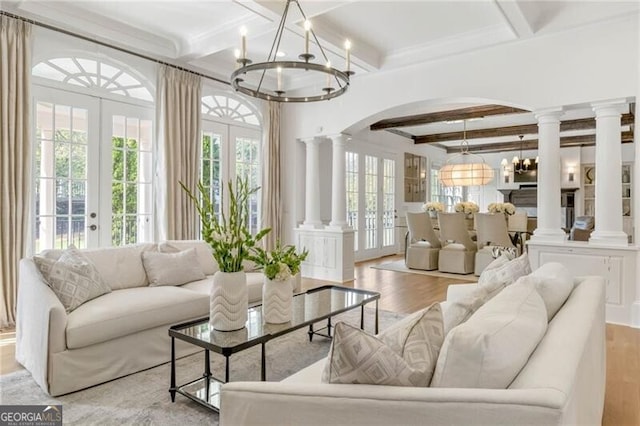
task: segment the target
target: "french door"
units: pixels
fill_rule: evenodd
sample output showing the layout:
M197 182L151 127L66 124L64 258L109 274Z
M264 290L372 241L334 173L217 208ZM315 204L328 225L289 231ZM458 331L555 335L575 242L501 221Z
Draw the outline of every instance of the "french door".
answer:
M357 260L376 258L396 253L395 210L395 159L386 157L347 151L346 174L348 221L355 231L355 256Z
M202 124L202 141L200 173L201 180L214 202L216 210L219 214L222 202L228 207L228 189L222 186L237 176L247 180L250 188L261 187L261 132L255 129L234 125L205 120ZM253 235L259 230L260 222L260 198L259 193L254 193L249 200L249 230Z
M79 248L118 245L153 240L152 205L152 167L153 123L150 109L50 88L34 86L35 135L34 146L34 192L33 207L35 221L33 229L33 252L54 248L65 248L72 244Z

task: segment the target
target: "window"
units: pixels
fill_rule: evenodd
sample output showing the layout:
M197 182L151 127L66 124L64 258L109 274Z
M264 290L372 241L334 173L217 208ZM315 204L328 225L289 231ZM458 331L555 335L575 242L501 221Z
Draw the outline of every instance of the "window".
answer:
M43 61L35 65L32 70L32 75L43 78L85 88L97 92L103 92L151 102L154 100L148 88L138 78L114 65L92 59L77 57L60 57Z
M463 187L458 186L452 187L443 186L438 177L438 173L440 168L432 165L430 172L431 201L444 203L445 211L453 211L455 204L462 202L464 198Z
M386 158L382 159L383 169L383 195L383 246L390 246L395 244L395 169L395 161Z
M201 147L201 169L200 174L203 185L208 190L217 213L221 214L221 207L228 199L226 184L229 180L233 180L237 177L247 180L250 188L261 187L261 133L259 126L258 115L252 107L238 99L225 95L209 95L202 98L202 111L203 115ZM261 220L260 191L250 197L248 206L249 216L249 230L253 235L259 231Z
M366 235L365 240L365 249L370 249L377 248L377 242L378 198L378 157L366 155L365 158L365 231Z
M349 226L354 229L354 250L358 252L358 205L359 192L358 177L358 153L350 152L346 152L346 185L347 207L347 221Z

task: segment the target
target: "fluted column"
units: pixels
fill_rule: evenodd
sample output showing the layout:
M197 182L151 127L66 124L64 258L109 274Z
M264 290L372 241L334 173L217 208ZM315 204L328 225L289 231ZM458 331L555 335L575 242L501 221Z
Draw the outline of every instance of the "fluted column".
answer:
M564 241L567 237L562 229L561 216L561 172L560 149L560 118L563 113L561 109L539 110L535 114L538 121L539 134L538 149L539 162L537 180L538 184L537 213L537 227L531 241Z
M348 225L346 211L346 167L345 150L346 136L341 134L331 137L332 141L332 211L330 226L332 228L346 229Z
M308 228L322 228L320 205L320 159L319 146L322 141L322 138L311 138L303 140L306 146L306 167L305 190L305 219L303 223L303 227Z
M589 243L613 245L628 245L627 235L623 231L621 180L622 167L621 130L621 114L625 111L626 103L623 99L617 101L591 104L596 115L596 165L595 194L595 229L590 238Z

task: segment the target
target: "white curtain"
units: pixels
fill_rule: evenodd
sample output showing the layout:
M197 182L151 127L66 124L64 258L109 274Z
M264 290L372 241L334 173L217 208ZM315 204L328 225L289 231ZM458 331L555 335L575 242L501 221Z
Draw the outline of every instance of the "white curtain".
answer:
M198 225L198 217L194 206L180 186L179 182L196 192L199 175L201 105L201 77L194 74L163 65L159 70L158 82L157 127L158 144L157 183L157 236L161 239L193 239L197 237Z
M31 182L30 97L31 53L31 24L5 16L1 16L0 43L0 177L0 328L14 325L17 294L19 260L26 255L29 221L29 206Z
M265 146L264 154L262 188L262 221L263 227L269 227L273 229L265 238L264 243L265 249L273 249L277 240L281 240L282 234L282 217L281 194L280 165L280 115L281 107L279 102L268 102L269 116L267 136Z

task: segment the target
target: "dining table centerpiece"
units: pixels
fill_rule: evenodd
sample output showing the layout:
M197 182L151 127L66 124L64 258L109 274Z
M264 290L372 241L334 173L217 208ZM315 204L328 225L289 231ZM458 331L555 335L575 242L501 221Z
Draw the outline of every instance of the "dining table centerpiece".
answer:
M221 194L220 210L218 212L209 192L200 181L195 193L180 182L182 188L194 203L200 218L202 238L211 246L213 256L219 267L213 278L210 296L210 314L209 323L212 328L219 331L232 331L242 329L247 321L248 307L248 292L243 263L252 258L251 250L272 229L266 228L252 235L248 228L249 218L249 199L260 188L250 188L246 180L237 178L234 185L231 180L227 182L229 197L229 208L225 210L224 195L224 188Z
M428 202L424 204L423 203L422 210L428 213L431 218L437 218L437 213L440 212L444 212L445 208L443 202L439 202L435 201L437 202Z
M300 271L301 263L308 257L308 252L305 248L299 253L295 246L290 245L282 246L278 240L271 252L257 246L252 249L254 255L251 259L263 270L264 275L262 304L263 316L263 321L267 323L285 323L292 320L292 309L294 278Z

